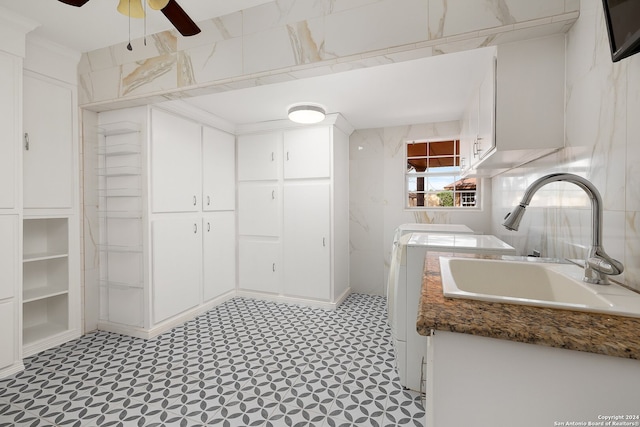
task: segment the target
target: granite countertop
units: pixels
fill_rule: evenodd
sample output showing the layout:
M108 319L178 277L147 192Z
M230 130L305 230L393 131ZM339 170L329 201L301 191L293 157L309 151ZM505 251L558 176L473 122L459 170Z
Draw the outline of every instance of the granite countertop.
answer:
M640 360L640 318L626 317L606 314L592 313L501 303L486 302L475 300L444 297L442 289L439 256L448 256L495 259L500 257L493 256L444 252L428 252L425 261L422 289L419 305L417 323L418 334L429 336L432 330L439 330L470 334L514 341Z

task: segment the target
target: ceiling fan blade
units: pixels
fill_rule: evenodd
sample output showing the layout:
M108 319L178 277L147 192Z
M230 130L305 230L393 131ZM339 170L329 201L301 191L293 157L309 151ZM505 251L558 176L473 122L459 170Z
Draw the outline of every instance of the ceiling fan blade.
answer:
M195 23L187 14L175 0L169 0L168 4L160 10L183 36L191 36L201 32L200 28Z
M61 2L70 5L78 7L80 7L82 6L90 0L58 0Z

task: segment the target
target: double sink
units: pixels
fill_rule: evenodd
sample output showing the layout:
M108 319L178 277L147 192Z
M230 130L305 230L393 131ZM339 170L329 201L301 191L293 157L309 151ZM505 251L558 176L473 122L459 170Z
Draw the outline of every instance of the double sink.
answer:
M445 297L474 299L484 301L525 305L610 314L632 317L640 317L640 294L614 283L603 285L590 284L583 281L583 268L570 263L545 262L538 259L521 257L519 261L502 259L496 260L448 257L440 257L440 264L443 290Z

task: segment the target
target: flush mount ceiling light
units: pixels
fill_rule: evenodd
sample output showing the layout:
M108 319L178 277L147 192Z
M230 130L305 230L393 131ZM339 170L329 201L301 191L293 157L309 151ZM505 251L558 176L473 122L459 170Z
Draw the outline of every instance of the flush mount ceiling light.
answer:
M326 114L324 109L322 106L310 104L297 104L292 106L288 110L288 118L292 121L297 123L306 124L311 124L320 122L324 120Z

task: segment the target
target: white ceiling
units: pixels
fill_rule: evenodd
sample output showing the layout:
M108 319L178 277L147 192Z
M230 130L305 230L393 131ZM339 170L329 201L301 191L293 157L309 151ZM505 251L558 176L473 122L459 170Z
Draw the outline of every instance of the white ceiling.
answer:
M460 119L474 89L480 82L489 64L493 48L482 49L360 69L305 79L213 94L184 100L235 125L274 120L285 119L288 106L302 101L322 104L329 113L339 112L357 129L373 128ZM118 0L92 0L79 9L54 0L0 0L0 6L40 23L34 34L77 51L84 52L124 42L128 37L128 19L115 10ZM179 0L179 3L196 22L266 3L272 0ZM148 10L147 33L151 34L173 27L160 11ZM134 20L132 30L132 39L143 35L139 20Z

